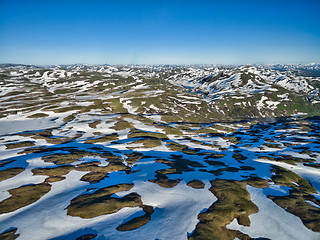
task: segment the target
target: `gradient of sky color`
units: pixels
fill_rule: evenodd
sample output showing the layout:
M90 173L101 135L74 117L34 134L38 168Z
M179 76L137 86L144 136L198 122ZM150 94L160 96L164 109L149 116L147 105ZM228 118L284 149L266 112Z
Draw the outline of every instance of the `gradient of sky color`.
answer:
M200 0L194 1L186 0L138 1L114 0L110 1L94 0L84 1L62 0L0 0L0 63L49 64L89 63L96 64L204 64L293 63L320 62L320 0L259 0L253 1L245 0L213 1Z

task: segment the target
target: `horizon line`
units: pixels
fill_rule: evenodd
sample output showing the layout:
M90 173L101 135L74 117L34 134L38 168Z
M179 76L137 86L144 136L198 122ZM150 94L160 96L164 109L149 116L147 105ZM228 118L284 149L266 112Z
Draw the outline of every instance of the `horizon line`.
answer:
M255 63L239 63L237 64L233 63L227 64L229 63L192 63L188 64L172 63L123 63L112 64L106 63L72 63L50 64L31 64L21 63L3 62L5 63L0 63L0 65L11 65L32 66L53 66L74 65L84 65L103 66L107 66L105 65L114 66L198 66L208 65L215 66L219 65L222 66L238 66L259 65L320 65L320 62L310 62L290 63L281 63L277 62L273 63L263 63L259 62Z

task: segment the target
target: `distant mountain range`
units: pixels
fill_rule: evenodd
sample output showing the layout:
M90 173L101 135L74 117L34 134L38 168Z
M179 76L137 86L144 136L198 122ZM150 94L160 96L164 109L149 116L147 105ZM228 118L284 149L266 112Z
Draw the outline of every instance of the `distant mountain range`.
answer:
M243 66L221 65L113 65L103 65L81 64L46 66L23 65L17 64L1 64L0 68L9 73L10 70L22 71L25 78L33 78L33 81L44 79L46 83L51 82L56 78L62 80L64 76L66 81L76 81L75 76L83 75L86 70L85 75L94 75L96 79L104 79L106 75L124 78L141 78L152 80L155 84L159 81L165 81L173 85L188 89L189 92L194 93L203 101L207 104L211 112L212 118L224 119L225 118L248 118L277 117L290 116L299 114L304 115L320 115L320 97L319 93L320 81L320 64L313 63L296 65L286 64ZM36 76L33 75L37 69L39 70ZM59 73L62 71L66 72L66 75Z

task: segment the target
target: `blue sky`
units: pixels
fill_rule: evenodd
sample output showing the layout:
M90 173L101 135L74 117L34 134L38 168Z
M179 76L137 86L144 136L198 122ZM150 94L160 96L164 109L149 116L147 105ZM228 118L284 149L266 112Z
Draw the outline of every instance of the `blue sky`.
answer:
M0 0L0 63L51 64L85 63L102 64L212 64L283 63L295 63L320 62L320 0L234 1L207 1L203 0L191 1L187 0L181 1L170 0L154 1L125 1L108 1L96 0L82 1L20 0Z

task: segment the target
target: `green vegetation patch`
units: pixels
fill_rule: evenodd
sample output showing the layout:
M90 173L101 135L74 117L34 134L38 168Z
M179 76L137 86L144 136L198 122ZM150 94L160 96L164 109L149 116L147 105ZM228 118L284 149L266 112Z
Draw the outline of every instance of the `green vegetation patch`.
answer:
M109 172L118 171L125 171L127 172L131 170L130 167L129 167L125 165L121 162L111 162L108 164L109 165L103 168L107 169L105 170ZM102 167L98 167L101 168L102 168Z
M249 185L256 188L268 188L269 186L269 185L268 181L259 177L255 176L250 176L249 178L242 181L243 182L244 182Z
M58 165L65 164L67 164L75 162L85 157L90 156L98 156L99 154L92 152L82 150L74 149L68 149L69 153L65 154L60 153L56 153L51 155L43 156L42 159L43 160L46 162L52 162Z
M109 134L99 138L87 140L86 139L85 143L96 143L103 142L114 141L118 140L118 136L120 136L116 133L111 133L113 134Z
M63 113L71 111L80 110L82 110L87 109L85 107L81 106L67 106L69 107L65 107L54 109L52 110L56 113Z
M202 181L198 180L193 180L187 183L187 185L191 187L196 189L200 189L204 188L205 185Z
M40 132L34 133L33 139L42 139L46 140L46 142L53 144L60 144L70 140L72 139L65 137L54 137L52 134L52 130L45 130Z
M93 239L99 235L96 234L86 234L81 236L77 238L75 239L77 240L89 240Z
M35 202L41 198L44 195L50 191L51 187L51 185L47 183L43 183L39 184L36 184L28 185L13 189L9 190L11 197L4 200L0 202L0 213L8 213L16 210L22 207L24 207Z
M166 135L172 135L181 136L183 134L180 130L170 126L166 125L157 125L157 127L163 129L165 131Z
M57 151L66 151L70 153L72 153L74 149L74 147L60 147L62 146L56 147L47 147L43 146L39 147L27 148L17 154L28 154L32 153L39 154L46 154L51 153ZM53 154L51 155L55 155L57 154ZM78 150L81 151L83 150Z
M297 163L313 162L316 160L308 158L304 158L294 157L290 155L280 155L276 158L275 159L276 161L280 161L295 165Z
M0 171L0 181L2 181L13 177L17 175L23 171L24 171L24 168L18 167L14 167L16 168L11 168L3 170Z
M297 216L301 219L305 226L313 231L320 232L320 209L319 209L305 201L310 201L320 206L320 201L312 195L317 193L316 189L305 179L294 173L286 169L275 166L272 171L276 174L272 176L272 180L278 185L285 186L292 188L289 191L290 195L286 196L269 196L275 203L287 211Z
M123 161L121 157L115 155L111 152L107 151L104 151L102 155L100 155L108 160L108 162L112 163L110 162L121 162Z
M126 108L124 108L122 103L121 103L119 98L114 98L112 99L108 99L106 102L108 105L109 106L112 108L112 112L115 113L119 114L123 113L127 114L128 112Z
M180 181L181 180L172 180L165 178L160 178L162 179L148 180L151 182L155 183L161 187L168 188L172 188L176 186Z
M272 176L272 180L278 185L286 186L294 189L295 192L305 194L313 194L317 193L316 189L305 179L301 177L293 172L280 167L274 166L272 170L272 172L276 174Z
M101 163L100 162L94 161L93 162L89 162L80 164L76 166L75 165L75 170L81 171L85 171L98 172L107 174L107 173L115 171L130 171L130 168L126 166L121 162L110 162L107 166L103 167L97 166Z
M167 142L166 146L173 151L182 152L186 154L193 155L197 155L198 153L198 151L194 149L189 148L187 145L180 144L176 142Z
M38 153L42 153L50 151L47 147L36 147L32 148L27 148L20 152L17 153L19 154L25 154Z
M126 129L129 129L134 128L133 124L127 121L123 120L118 120L120 121L117 121L114 127L111 128L114 129L118 131Z
M315 168L320 169L320 164L318 163L305 163L302 165Z
M132 164L134 164L140 160L143 156L143 154L138 152L134 152L129 154L125 154L127 157L126 162L131 165Z
M129 191L133 186L133 184L119 184L97 190L97 191L91 194L85 194L72 199L70 204L67 208L67 214L73 216L77 216L83 218L91 218L102 215L114 213L120 210L125 207L139 207L143 206L140 196L136 193L132 193L128 194L123 197L119 198L111 197L112 194L123 191Z
M222 136L223 139L234 144L238 144L242 142L239 141L242 139L239 137L225 136Z
M306 202L306 200L307 200L314 203L318 205L320 205L320 201L311 195L304 196L291 194L289 196L275 197L268 197L270 198L278 205L287 211L297 216L301 219L305 226L312 230L316 232L320 232L320 209Z
M171 114L173 115L166 114L168 115L161 115L161 119L163 122L170 123L175 122L179 122L183 120L181 117L176 114Z
M50 183L64 180L65 178L66 180L66 177L60 176L52 176L54 177L49 177L45 179L46 184L47 183Z
M219 159L224 157L226 155L222 153L211 153L204 158L206 159ZM212 161L210 162L215 162L213 161Z
M282 144L270 143L265 143L261 146L267 146L269 148L273 148L280 149L284 148L282 146Z
M42 118L47 117L50 115L43 113L38 113L28 116L28 118Z
M19 237L21 235L17 233L16 233L18 229L17 228L13 228L13 229L8 230L1 233L0 236L0 240L13 240Z
M101 163L97 161L89 162L80 164L75 166L69 165L64 165L56 167L38 168L32 169L33 175L45 175L51 177L48 181L56 179L57 181L62 180L63 176L67 175L70 171L74 170L81 171L86 171L90 172L86 174L80 180L94 183L98 182L107 176L109 172L119 171L123 171L130 172L130 167L126 166L121 162L110 162L107 166L103 167L97 166Z
M144 139L137 140L132 142L132 143L139 144L143 144L143 147L148 148L154 148L162 145L162 141L160 139L154 138L142 138ZM137 148L135 147L128 147L128 148L133 150Z
M182 174L183 172L194 171L193 167L203 167L203 165L201 163L194 161L182 158L182 155L171 155L171 160L165 159L157 159L155 160L156 162L165 164L171 167L170 169L164 169L158 170L156 171L158 175L177 174Z
M212 187L209 190L219 199L211 205L207 211L199 214L198 216L199 222L196 226L195 230L189 239L215 239L232 240L236 238L243 239L250 239L250 237L238 231L227 229L226 225L233 221L235 217L240 225L250 226L250 220L248 217L250 214L258 212L258 208L250 199L250 195L246 189L246 182L241 182L233 180L225 180L217 179L211 182Z
M129 231L137 229L146 224L151 220L151 215L154 211L153 207L144 205L143 208L145 214L142 216L134 218L129 221L122 224L116 228L119 231Z
M168 140L167 136L166 135L162 133L152 132L147 132L139 130L134 130L127 136L130 138L155 138L163 140Z
M0 160L0 167L2 167L6 165L15 161L16 160Z
M32 173L35 175L44 175L52 177L59 177L67 175L70 171L74 170L74 166L68 165L64 165L62 166L55 167L49 168L38 168L32 169Z
M241 163L243 163L243 161L247 159L247 157L242 155L241 153L237 152L235 152L232 156L234 159Z
M18 148L27 147L35 146L35 143L31 141L22 141L24 142L13 143L7 144L5 145L7 149L14 149Z
M92 183L97 183L104 179L104 178L108 176L108 174L107 173L99 172L90 172L88 173L83 176L82 176L80 180L83 181L89 182Z
M207 171L209 170L202 169L199 171L208 172L214 174L215 176L219 176L223 174L223 172L237 172L241 170L240 168L232 167L223 167L225 168L221 168L214 170Z
M76 117L78 113L74 113L69 115L63 119L64 122L68 122L73 121Z
M96 128L98 124L99 125L101 122L101 120L97 120L88 124L90 126L88 127L95 128Z
M294 157L290 155L281 155L269 154L272 156L260 156L257 158L262 159L267 159L271 161L279 161L294 165L296 165L296 163L303 163L308 162L312 164L315 160L310 158L304 158Z

